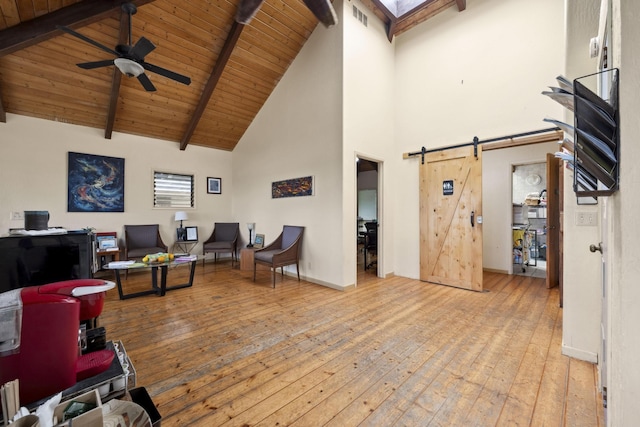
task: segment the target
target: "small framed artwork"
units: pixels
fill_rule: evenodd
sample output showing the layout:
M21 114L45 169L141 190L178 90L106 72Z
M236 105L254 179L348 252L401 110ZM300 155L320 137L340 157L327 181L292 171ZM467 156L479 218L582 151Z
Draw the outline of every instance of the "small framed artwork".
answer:
M221 178L209 177L207 179L207 193L212 194L221 194Z
M186 241L190 241L193 242L198 241L198 235L197 226L189 226L191 227L186 227Z
M264 241L265 237L264 234L256 234L255 239L254 246L253 244L254 248L259 248L259 249L264 247Z

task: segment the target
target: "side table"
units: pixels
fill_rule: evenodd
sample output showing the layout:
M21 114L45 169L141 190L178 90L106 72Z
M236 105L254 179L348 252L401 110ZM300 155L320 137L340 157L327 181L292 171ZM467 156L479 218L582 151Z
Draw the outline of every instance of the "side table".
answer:
M253 271L254 257L254 252L259 248L242 248L240 251L240 271ZM257 270L270 270L270 268L265 265L261 264L257 264L256 267Z
M175 241L174 245L173 246L173 252L176 253L181 253L190 254L191 250L193 250L198 243L198 241ZM176 250L179 250L183 252L179 252Z

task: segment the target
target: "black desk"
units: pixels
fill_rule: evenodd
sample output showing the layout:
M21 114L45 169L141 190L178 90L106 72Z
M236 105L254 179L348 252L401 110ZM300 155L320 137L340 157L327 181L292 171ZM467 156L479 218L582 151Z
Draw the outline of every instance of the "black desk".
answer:
M364 245L363 249L364 255L364 270L367 270L368 268L372 268L374 264L377 264L377 261L373 261L367 264L367 252L373 250L377 252L377 230L372 230L374 231L359 232L359 235L364 238Z
M130 265L126 265L114 267L105 266L106 269L110 269L114 271L115 277L120 299L122 300L147 295L154 294L160 296L164 296L166 291L184 288L192 286L197 261L197 257L189 261L172 261L156 264L149 264L137 263ZM141 269L151 269L151 278L152 280L151 289L143 291L125 294L123 292L120 271L126 271L138 270ZM169 266L187 265L190 264L190 274L188 283L167 286L167 272ZM159 268L161 274L160 283L158 287L158 281L157 274Z

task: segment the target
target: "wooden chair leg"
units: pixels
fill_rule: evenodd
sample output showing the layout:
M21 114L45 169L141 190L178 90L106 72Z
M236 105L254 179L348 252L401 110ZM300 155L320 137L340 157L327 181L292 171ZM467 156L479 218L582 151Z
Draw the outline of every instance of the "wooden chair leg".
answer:
M299 266L298 262L296 262L296 267L298 279L298 281L300 281Z

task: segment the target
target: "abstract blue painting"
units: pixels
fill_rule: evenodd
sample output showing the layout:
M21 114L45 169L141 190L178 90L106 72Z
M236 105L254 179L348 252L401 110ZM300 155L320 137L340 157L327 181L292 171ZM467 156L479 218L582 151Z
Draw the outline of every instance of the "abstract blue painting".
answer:
M69 152L68 157L68 212L124 212L124 159L112 157Z

